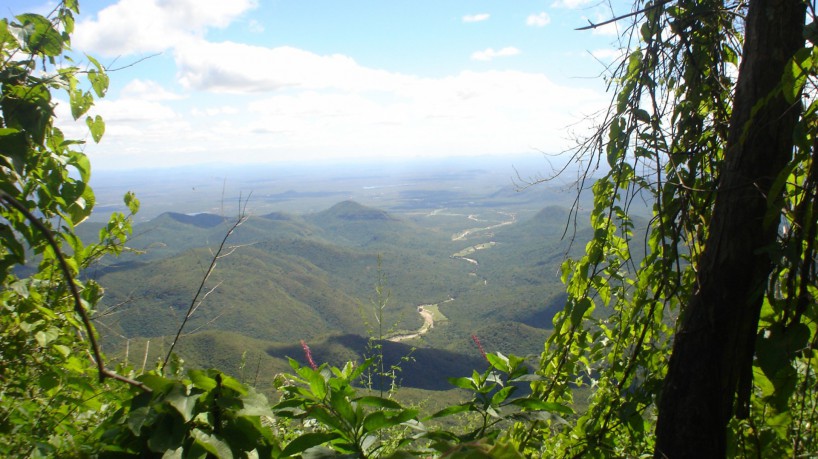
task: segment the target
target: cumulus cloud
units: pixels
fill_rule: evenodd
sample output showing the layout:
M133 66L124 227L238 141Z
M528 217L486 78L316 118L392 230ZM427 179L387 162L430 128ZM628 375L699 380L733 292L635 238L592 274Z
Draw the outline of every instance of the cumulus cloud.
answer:
M602 48L600 49L593 50L589 52L593 57L601 61L613 61L620 58L624 56L625 51L621 49L607 48Z
M134 79L129 82L121 91L121 97L129 99L135 99L155 101L172 100L178 100L184 98L184 96L174 93L166 89L156 82L148 80Z
M438 154L479 154L528 151L534 148L554 150L566 148L565 128L583 114L583 108L592 111L600 105L601 97L593 91L558 86L543 75L511 71L491 71L487 72L465 72L445 78L417 78L396 97L381 99L369 97L362 93L345 93L312 90L276 94L254 100L246 105L252 121L247 127L248 131L267 133L266 142L272 142L282 150L304 149L373 155Z
M536 149L559 152L569 146L564 128L603 106L607 99L595 91L558 85L541 74L510 71L462 72L432 79L364 66L345 54L319 54L289 46L267 47L226 41L213 43L205 38L208 28L225 27L255 5L255 0L221 1L171 0L121 0L78 27L74 47L102 56L170 50L176 73L175 83L160 83L146 78L134 80L97 103L92 110L106 118L106 140L100 145L89 143L87 151L104 159L115 157L118 167L175 164L229 159L236 162L359 156L466 155L530 151ZM521 54L517 47L495 48L474 52L471 59L482 61ZM60 119L81 135L88 135L83 120L71 124L68 112ZM548 20L545 12L526 20L532 26ZM464 22L486 20L488 13L463 16ZM67 103L56 107L65 113Z
M99 11L95 18L82 21L78 24L71 42L75 48L100 56L117 56L151 52L160 52L171 48L178 44L203 35L208 28L224 28L242 14L256 6L256 0L236 0L228 2L221 0L121 0Z
M550 16L545 12L539 12L541 13L533 14L529 15L526 20L526 25L530 26L539 27L543 27L547 25L551 22Z
M497 50L490 48L472 53L471 58L472 60L483 61L489 61L495 58L500 57L505 57L517 55L521 53L521 51L514 47L504 47L504 48Z
M552 7L557 8L575 9L586 6L591 3L592 0L555 0L551 5Z
M101 158L100 164L116 164L145 165L224 160L226 154L234 162L258 162L288 159L306 159L334 157L375 157L415 155L467 155L533 151L561 151L570 145L565 128L605 105L606 97L594 91L558 85L542 74L513 71L466 71L444 77L419 77L368 68L343 55L322 56L293 48L253 48L242 51L256 53L258 64L273 59L269 68L252 69L223 66L216 73L212 67L221 60L218 53L239 52L235 44L212 44L204 52L212 57L195 68L186 63L185 72L191 89L209 92L209 103L190 106L191 99L160 98L156 100L139 99L140 94L174 94L153 82L141 81L120 92L119 98L101 100L93 110L107 120L106 140L100 145L88 144L88 153ZM88 131L81 122L75 125L78 132Z
M189 112L194 116L199 117L205 116L209 117L229 115L235 115L240 112L238 108L234 106L222 106L218 107L194 108Z
M231 42L212 43L201 41L178 47L175 52L179 81L184 87L197 90L228 93L249 93L281 90L286 88L319 89L333 87L351 91L390 91L397 85L405 84L411 78L361 66L348 56L338 54L322 55L287 46L270 48ZM237 66L234 62L255 62L249 66Z
M486 21L490 18L490 14L486 13L480 13L478 14L474 14L466 15L462 17L462 21L466 23L470 23Z

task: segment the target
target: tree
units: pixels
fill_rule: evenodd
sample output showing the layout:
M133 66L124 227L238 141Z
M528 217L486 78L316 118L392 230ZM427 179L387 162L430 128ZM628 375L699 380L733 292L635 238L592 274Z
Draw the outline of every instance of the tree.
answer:
M592 387L588 410L567 428L548 420L514 432L522 447L530 447L540 430L543 451L580 456L631 456L653 453L656 457L795 456L818 449L815 438L818 356L815 242L818 205L818 167L814 162L816 147L814 24L805 27L807 6L798 0L753 0L733 3L720 0L658 0L636 5L624 43L635 43L609 77L615 97L596 134L576 149L576 159L589 161L581 185L591 181L592 167L605 160L607 170L592 186L595 200L590 219L595 232L582 259L566 261L562 274L570 297L543 352L537 393L547 401L572 401L577 387ZM634 215L644 200L652 214L642 239ZM631 247L644 244L645 257L634 259Z
M779 219L767 217L780 215L782 202L772 189L792 159L800 106L781 82L786 67L804 44L803 32L806 5L798 0L752 0L745 21L745 41L735 91L722 169L715 190L715 199L706 240L697 264L696 287L687 301L676 334L659 408L656 457L720 457L726 454L726 427L734 413L745 418L749 410L753 363L764 293L777 258L771 250L776 241ZM813 259L799 260L810 265Z
M95 98L104 96L109 82L104 68L90 56L86 68L73 65L68 52L78 2L67 0L60 3L48 17L31 13L0 21L0 211L0 391L0 453L4 456L65 456L87 450L89 434L106 413L106 403L118 399L124 386L105 387L97 383L110 378L141 385L106 368L91 321L94 307L102 294L102 288L92 280L79 281L80 272L103 255L119 253L130 230L130 219L121 213L113 214L97 243L85 244L76 236L75 228L91 214L95 197L89 183L91 170L88 158L80 151L84 141L67 139L55 124L55 92L65 90L74 119L86 116ZM104 123L98 115L85 117L93 141L99 141L104 131ZM138 210L138 201L129 193L124 199L131 212Z

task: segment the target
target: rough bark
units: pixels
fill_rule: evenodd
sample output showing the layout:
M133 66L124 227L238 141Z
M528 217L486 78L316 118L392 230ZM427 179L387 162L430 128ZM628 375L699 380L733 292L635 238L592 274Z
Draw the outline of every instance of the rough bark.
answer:
M726 425L734 414L737 389L747 390L766 278L770 275L771 261L764 249L775 241L777 226L763 224L768 208L767 199L771 184L791 158L793 150L792 137L799 110L786 102L777 90L786 63L804 43L802 33L805 17L805 4L798 0L750 0L746 21L745 42L734 101L725 159L714 208L709 237L699 263L697 290L685 308L678 328L659 406L655 458L709 458L724 457L726 453Z

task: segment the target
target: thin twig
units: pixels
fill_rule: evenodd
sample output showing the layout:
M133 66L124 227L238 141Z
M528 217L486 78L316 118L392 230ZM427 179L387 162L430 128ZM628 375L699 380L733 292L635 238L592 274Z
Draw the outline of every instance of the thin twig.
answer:
M226 233L218 249L211 259L210 265L204 274L196 293L191 301L190 305L172 343L160 368L163 372L182 333L186 324L201 302L199 298L205 288L205 284L214 270L228 239L239 226L246 221L246 201L245 206L241 210L239 216L235 222ZM204 294L205 296L212 292L211 290ZM235 250L235 248L229 247L228 250Z
M161 55L163 52L159 52L141 58L131 63L115 68L106 67L104 70L107 72L114 72L129 68L137 65L144 61ZM114 63L112 61L111 65Z
M593 29L631 17L635 16L660 7L675 0L662 0L657 3L633 12L612 18L608 20L598 23L594 23L590 21L588 26L577 28L574 30L580 31Z

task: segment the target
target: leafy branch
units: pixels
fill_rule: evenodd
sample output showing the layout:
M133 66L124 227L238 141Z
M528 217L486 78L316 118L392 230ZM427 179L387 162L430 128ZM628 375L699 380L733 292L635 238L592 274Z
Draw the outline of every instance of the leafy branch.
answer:
M118 374L106 367L102 353L94 333L94 329L87 311L83 305L78 286L59 245L55 239L50 229L13 197L4 191L0 189L0 200L21 213L45 238L48 244L52 249L58 261L59 266L65 278L73 300L74 310L80 317L86 332L98 373L100 382L107 378L117 380L139 388L146 392L150 392L149 388L140 382Z

